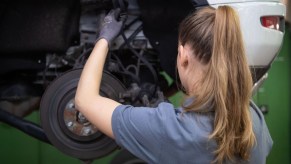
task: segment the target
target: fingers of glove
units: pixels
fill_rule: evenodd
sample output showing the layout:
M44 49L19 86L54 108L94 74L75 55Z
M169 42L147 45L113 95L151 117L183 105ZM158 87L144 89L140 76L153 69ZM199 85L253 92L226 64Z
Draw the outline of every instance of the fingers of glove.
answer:
M115 13L114 9L111 9L107 15L108 16L114 16L114 11Z
M105 18L104 16L104 20L102 21L104 21L104 25L111 23L113 21L113 17L109 15L108 14Z
M116 8L114 11L114 17L118 22L120 17L120 12L121 12L120 8Z
M118 19L124 23L126 22L127 16L126 14L120 14L120 19Z
M120 16L120 12L121 12L120 8L118 8L110 10L106 17L111 17L117 21L119 21Z
M120 20L117 22L115 23L121 26L123 25L121 24L125 23L121 20Z
M100 31L99 36L97 39L98 41L101 38L103 38L107 40L109 44L117 37L121 30L124 22L120 19L121 20L116 19L116 17L120 17L120 9L114 9L116 10L112 10L105 16L103 26Z

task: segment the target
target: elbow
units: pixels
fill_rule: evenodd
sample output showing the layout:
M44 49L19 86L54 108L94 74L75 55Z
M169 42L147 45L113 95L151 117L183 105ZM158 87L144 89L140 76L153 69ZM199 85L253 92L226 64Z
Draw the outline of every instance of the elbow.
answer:
M76 95L75 96L74 101L76 109L78 109L78 111L83 112L84 112L84 111L87 107L89 98L88 95L82 94L81 93L77 91Z
M76 94L75 99L74 97L75 105L76 109L78 109L78 111L83 112L87 112L84 110L88 110L92 108L92 104L94 104L98 101L98 97L100 96L94 96L96 95L92 96L88 95L84 96L79 96L81 95Z
M76 108L81 112L84 107L83 102L84 101L80 96L76 95L74 99L75 105Z
M90 100L90 94L89 94L85 92L79 88L77 88L77 89L74 100L75 106L77 110L78 108L78 111L83 112L85 108L86 109L87 107L86 106L88 103L89 98Z

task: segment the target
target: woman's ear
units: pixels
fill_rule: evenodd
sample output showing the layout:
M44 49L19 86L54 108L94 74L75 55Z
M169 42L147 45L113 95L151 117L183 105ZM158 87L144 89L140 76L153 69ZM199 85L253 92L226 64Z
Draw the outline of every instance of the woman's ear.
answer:
M179 64L183 67L187 67L189 62L189 58L188 54L185 50L185 47L183 45L179 45L178 50L178 55L179 61L178 65Z
M183 47L184 46L180 45L178 47L178 56L180 56L182 51L183 51Z

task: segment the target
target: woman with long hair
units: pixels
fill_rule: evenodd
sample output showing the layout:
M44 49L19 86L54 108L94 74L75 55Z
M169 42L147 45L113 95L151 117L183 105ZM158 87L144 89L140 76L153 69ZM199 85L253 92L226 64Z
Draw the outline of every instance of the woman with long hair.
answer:
M181 83L187 97L181 108L175 109L172 104L163 102L157 108L141 107L134 107L130 105L123 105L113 100L101 96L99 92L103 68L108 50L109 45L119 33L123 23L114 17L117 11L112 11L104 18L104 26L101 31L97 42L85 66L80 79L75 99L77 109L103 133L116 140L117 144L149 163L265 163L272 146L272 140L261 112L250 107L250 103L252 88L252 79L245 53L239 20L235 10L228 6L220 6L216 9L210 7L202 8L191 14L182 21L179 27L177 64L177 68Z

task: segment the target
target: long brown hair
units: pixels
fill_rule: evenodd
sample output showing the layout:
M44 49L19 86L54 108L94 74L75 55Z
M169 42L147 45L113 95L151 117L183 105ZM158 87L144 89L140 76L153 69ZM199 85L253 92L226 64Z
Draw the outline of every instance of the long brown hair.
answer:
M216 140L218 146L214 153L217 156L213 162L217 163L221 163L227 160L235 161L235 157L240 157L244 160L250 159L250 152L255 142L255 137L252 126L249 103L251 97L252 81L250 70L248 66L243 43L238 16L236 14L235 10L228 6L219 6L217 9L210 7L200 9L184 19L180 25L179 34L179 41L181 45L189 44L193 50L193 54L198 58L201 63L208 64L208 68L205 74L194 93L195 100L189 105L184 107L186 111L203 112L208 111L200 107L210 103L214 110L214 129L208 138Z

